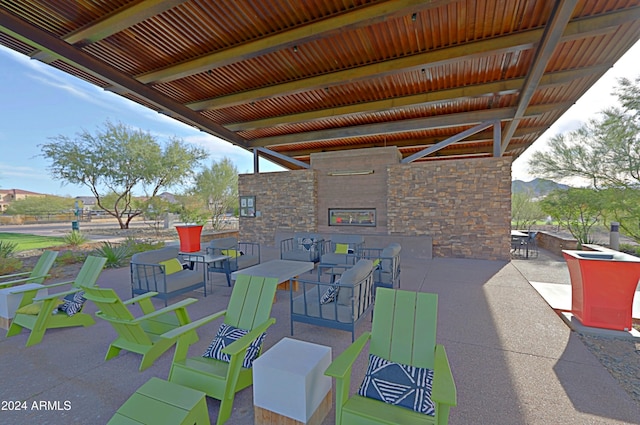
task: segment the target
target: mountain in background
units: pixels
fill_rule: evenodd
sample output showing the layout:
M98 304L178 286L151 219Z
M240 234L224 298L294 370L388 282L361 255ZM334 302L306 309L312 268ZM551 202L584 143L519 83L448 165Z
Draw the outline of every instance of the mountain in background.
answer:
M569 188L570 186L558 183L551 180L537 178L531 181L527 182L519 180L512 181L512 193L529 193L536 197L544 196L557 189L565 190Z

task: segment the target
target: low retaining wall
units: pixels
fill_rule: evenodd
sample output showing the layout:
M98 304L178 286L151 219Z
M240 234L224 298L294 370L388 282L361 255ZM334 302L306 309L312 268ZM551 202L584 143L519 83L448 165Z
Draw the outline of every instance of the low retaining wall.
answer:
M536 237L536 242L538 247L549 251L559 256L562 256L562 250L576 250L578 245L578 241L573 238L565 238L558 235L552 234L545 231L538 231Z

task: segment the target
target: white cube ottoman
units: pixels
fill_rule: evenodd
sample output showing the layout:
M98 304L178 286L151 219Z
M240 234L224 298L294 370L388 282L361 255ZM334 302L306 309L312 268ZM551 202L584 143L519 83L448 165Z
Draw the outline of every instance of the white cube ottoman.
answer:
M324 375L324 372L331 362L331 348L329 347L289 338L283 338L253 362L253 388L255 425L264 424L292 423L291 419L300 424L320 424L331 408L332 398L331 392L332 382L330 377Z

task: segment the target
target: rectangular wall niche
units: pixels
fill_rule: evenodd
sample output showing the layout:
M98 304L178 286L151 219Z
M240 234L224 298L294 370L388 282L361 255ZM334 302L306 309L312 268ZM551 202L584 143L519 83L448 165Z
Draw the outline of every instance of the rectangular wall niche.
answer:
M329 226L367 226L376 227L376 208L362 208L360 209L356 208L352 209L334 208L330 208L329 210L329 221L328 219Z

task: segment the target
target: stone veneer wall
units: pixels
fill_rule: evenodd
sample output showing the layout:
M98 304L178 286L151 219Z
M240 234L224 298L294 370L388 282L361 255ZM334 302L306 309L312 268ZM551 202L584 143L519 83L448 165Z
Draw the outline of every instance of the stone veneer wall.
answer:
M276 232L284 230L293 232L298 231L306 231L317 228L317 195L316 172L312 170L296 170L296 171L253 174L240 174L238 186L239 192L242 196L256 196L256 217L249 218L241 217L239 224L239 240L244 241L257 242L263 245L274 246Z
M432 243L433 257L456 257L508 261L510 256L511 180L511 157L449 160L400 164L398 148L389 147L318 154L312 158L312 170L239 175L239 194L245 196L256 195L256 210L260 215L254 218L240 218L240 240L258 242L267 246L277 246L277 237L299 231L316 231L323 234L340 233L357 233L372 237L402 240L409 244ZM328 208L359 208L376 207L377 227L328 226ZM329 176L328 172L334 170L358 170L373 169L375 173L362 176Z
M404 235L430 235L433 240L433 257L456 257L495 260L510 260L510 240L509 235L511 211L511 157L495 158L448 160L389 166L387 200L389 233Z
M325 234L335 234L339 233L373 235L371 234L387 235L387 169L389 165L398 164L401 159L401 155L396 146L311 154L311 168L317 171L318 191L318 232ZM372 208L376 209L376 226L329 226L329 212L330 208L345 208L349 209ZM336 172L348 172L351 171L365 171L371 174L359 175L346 175L338 176L329 174Z

